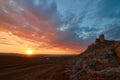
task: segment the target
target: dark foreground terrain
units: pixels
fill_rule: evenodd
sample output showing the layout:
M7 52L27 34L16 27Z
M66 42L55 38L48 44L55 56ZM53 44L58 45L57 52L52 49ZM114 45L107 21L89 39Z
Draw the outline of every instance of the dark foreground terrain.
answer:
M120 80L120 41L115 41L105 40L104 42L100 42L94 43L89 46L88 47L86 51L84 52L79 56L71 62L69 62L68 67L66 71L70 76L70 79L73 80Z
M61 56L49 57L45 56L44 58L44 56L38 57L25 57L21 56L9 55L1 55L0 58L0 80L69 80L68 76L64 73L65 69L65 65L71 57L72 56Z

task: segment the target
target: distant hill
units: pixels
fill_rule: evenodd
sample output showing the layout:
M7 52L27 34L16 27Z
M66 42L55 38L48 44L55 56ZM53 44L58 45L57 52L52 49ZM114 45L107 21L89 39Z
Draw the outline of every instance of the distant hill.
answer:
M71 80L120 80L120 41L116 41L106 40L104 39L104 35L102 35L102 41L101 39L101 35L98 40L97 38L96 41L90 45L88 47L84 52L71 62L68 63L67 67L65 72L69 75L70 75Z

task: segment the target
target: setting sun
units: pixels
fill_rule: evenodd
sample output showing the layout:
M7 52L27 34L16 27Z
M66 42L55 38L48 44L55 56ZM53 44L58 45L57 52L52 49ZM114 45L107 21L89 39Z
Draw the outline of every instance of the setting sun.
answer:
M28 55L31 55L35 52L31 49L28 49L24 52Z

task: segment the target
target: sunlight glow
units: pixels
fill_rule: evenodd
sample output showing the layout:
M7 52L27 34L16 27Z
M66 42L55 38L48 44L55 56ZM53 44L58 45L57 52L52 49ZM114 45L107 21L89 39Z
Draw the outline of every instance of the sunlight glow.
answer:
M34 51L32 49L28 49L24 52L28 55L30 55L34 54Z

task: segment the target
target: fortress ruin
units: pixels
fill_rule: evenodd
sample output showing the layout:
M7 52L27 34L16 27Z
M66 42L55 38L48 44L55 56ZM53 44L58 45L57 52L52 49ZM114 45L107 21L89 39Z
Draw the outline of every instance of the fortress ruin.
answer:
M105 39L104 34L99 35L99 38L96 39L96 43L105 42Z

